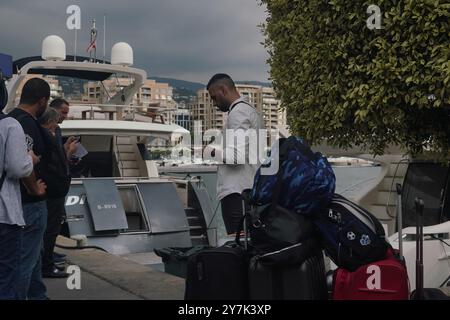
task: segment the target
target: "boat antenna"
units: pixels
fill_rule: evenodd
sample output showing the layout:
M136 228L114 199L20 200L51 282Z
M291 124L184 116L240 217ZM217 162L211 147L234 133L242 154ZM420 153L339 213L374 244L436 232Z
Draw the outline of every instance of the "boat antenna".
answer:
M96 60L96 44L97 34L97 30L95 26L95 19L92 20L92 25L90 33L90 44L88 47L86 51L89 52L90 56L90 60L91 62L95 62ZM94 52L94 59L92 59L92 49Z
M103 30L103 64L105 64L106 45L106 14L104 14L104 19L103 23L104 21Z
M74 60L76 63L77 49L77 28L75 28L75 35L74 50Z

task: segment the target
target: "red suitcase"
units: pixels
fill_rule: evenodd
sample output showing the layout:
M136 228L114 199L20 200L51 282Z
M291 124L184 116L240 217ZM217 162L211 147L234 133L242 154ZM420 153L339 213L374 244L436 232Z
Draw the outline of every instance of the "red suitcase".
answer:
M409 281L405 265L396 257L390 248L387 253L386 259L359 267L354 273L341 268L337 269L334 274L333 281L333 300L408 300L410 295Z

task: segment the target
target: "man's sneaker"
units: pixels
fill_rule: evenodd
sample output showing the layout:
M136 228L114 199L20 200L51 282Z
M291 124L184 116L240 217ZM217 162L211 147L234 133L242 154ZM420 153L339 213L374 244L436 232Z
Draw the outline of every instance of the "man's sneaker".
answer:
M57 267L54 267L49 270L43 270L42 273L42 277L45 278L66 278L70 275L69 274L56 268Z
M52 266L55 268L61 271L64 271L66 267L65 263L63 264L56 264L56 263Z

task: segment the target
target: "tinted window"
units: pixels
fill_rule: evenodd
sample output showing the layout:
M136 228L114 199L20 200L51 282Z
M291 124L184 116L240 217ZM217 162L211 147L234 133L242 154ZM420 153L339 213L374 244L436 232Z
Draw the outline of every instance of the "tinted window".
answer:
M403 223L403 227L416 226L415 198L419 197L423 199L425 205L424 214L424 226L428 226L438 224L442 222L441 216L442 206L449 169L449 168L441 164L427 163L411 163L408 168L404 183L402 197Z

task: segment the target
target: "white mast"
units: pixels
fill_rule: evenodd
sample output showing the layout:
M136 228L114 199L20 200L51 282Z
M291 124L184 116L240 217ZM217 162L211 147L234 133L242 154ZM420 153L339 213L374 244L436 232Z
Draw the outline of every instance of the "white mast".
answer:
M103 63L105 63L106 53L106 14L104 14L104 18L103 35Z

